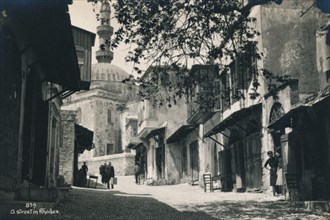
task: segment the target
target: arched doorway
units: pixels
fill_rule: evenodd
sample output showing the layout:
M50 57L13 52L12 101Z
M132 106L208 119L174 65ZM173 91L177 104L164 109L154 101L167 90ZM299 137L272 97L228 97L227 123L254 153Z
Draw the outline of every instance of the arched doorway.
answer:
M269 124L272 124L285 114L282 104L278 102L275 102L272 107L270 113L269 120ZM273 151L281 151L281 137L284 132L283 130L278 130L276 131L272 131L271 134L273 141Z
M284 134L284 130L283 128L279 130L272 130L271 133L270 132L273 141L273 145L272 145L270 150L272 150L274 152L278 152L282 158L282 160L285 156L285 162L287 165L287 159L288 148L283 149L282 146L281 136ZM270 112L269 119L269 124L271 124L275 122L285 114L282 104L278 102L275 102L272 107ZM282 186L280 187L276 187L277 194L278 193L284 193ZM279 173L277 174L283 176L283 172ZM282 164L282 169L283 167L283 162Z

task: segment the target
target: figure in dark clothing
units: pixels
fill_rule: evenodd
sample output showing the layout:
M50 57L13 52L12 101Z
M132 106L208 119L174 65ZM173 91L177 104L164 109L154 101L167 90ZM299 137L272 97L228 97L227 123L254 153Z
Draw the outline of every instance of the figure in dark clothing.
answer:
M84 187L86 185L87 181L87 179L82 168L80 168L77 173L76 181L76 185L80 187Z
M77 186L81 186L84 187L86 185L87 181L87 176L88 168L86 164L86 162L84 162L84 163L78 171L77 176Z
M114 180L115 174L114 168L111 164L111 162L109 162L106 168L106 174L107 180L106 178L107 184L108 189L110 189L110 185L111 185L111 189L115 188L114 187L113 178Z
M81 168L85 177L87 178L88 169L88 165L87 167L86 163L85 161Z
M99 167L99 172L101 176L101 182L104 184L108 183L107 182L107 178L106 171L107 165L105 161L104 164Z
M276 193L276 185L277 175L278 161L274 156L272 151L268 151L267 154L269 157L265 163L263 167L269 170L270 170L270 186L272 186L273 193L274 197ZM268 167L269 165L269 169Z
M135 181L137 185L139 182L139 177L141 170L141 169L138 163L134 166Z

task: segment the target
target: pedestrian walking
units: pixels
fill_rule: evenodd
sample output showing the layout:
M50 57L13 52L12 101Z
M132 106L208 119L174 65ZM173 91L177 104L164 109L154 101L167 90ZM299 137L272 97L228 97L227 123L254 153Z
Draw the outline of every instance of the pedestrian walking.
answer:
M110 185L112 190L114 187L114 182L115 172L114 168L111 163L112 162L109 162L106 168L107 184L107 188L110 189Z
M140 182L140 178L138 177L140 177L141 169L139 163L136 163L134 167L135 179L136 184L138 184Z
M101 181L104 185L105 183L106 185L107 181L106 175L107 177L106 171L107 165L106 160L103 165L101 164L99 168L99 172L101 176Z
M282 171L283 165L283 161L281 157L281 155L278 151L275 153L275 157L277 160L278 165L277 168L277 172L276 189L278 194L283 194L283 169Z
M269 170L270 170L270 186L272 186L273 194L275 197L276 193L276 186L277 174L278 162L276 158L274 156L273 151L268 151L267 154L269 158L267 160L264 165L264 169L265 168Z

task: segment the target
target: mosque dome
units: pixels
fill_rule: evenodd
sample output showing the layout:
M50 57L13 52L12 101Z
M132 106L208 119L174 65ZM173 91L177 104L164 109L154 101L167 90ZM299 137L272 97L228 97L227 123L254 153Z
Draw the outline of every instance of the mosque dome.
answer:
M94 89L99 88L115 94L127 95L127 86L122 83L123 80L129 78L129 74L118 66L111 64L113 57L113 53L110 49L109 42L111 42L111 37L113 33L113 28L110 24L110 6L108 1L102 1L99 20L100 24L97 28L97 34L99 37L99 41L100 45L98 50L95 55L98 63L92 65L91 72L91 84L90 89Z
M100 81L116 82L120 82L123 80L128 78L130 76L129 75L126 71L115 65L108 63L98 63L92 65L91 81L102 80Z

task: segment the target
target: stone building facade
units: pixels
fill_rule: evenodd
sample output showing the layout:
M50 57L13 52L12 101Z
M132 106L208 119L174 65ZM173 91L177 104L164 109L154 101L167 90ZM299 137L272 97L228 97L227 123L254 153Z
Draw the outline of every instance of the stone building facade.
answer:
M206 83L210 94L203 94L214 101L211 107L205 108L192 102L188 106L188 114L182 115L181 107L176 113L185 118L180 125L176 124L170 132L166 133L169 122L162 124L159 119L161 109L153 109L153 105L144 101L139 107L139 112L144 112L139 118L139 133L142 143L135 145L137 149L141 149L141 144L147 148L147 167L145 171L147 178L164 179L169 183L189 182L203 186L203 173L210 173L217 178L223 191L247 191L270 192L270 174L263 166L267 159L267 151L280 151L284 162L284 174L288 174L288 180L285 179L284 190L287 199L322 199L329 191L329 187L317 187L318 182L324 186L329 182L328 169L329 135L325 133L329 130L328 115L322 108L328 106L329 82L329 63L327 58L329 54L329 25L326 15L316 7L311 8L301 17L301 11L314 2L299 0L265 4L253 7L249 16L257 18L253 26L262 34L256 38L258 50L264 54L262 61L251 58L248 66L241 66L238 59L233 60L229 71L215 70L208 73L217 75L212 82ZM268 89L269 83L262 74L255 72L264 69L273 74L273 78L291 76L281 82L273 82L276 87L276 93L270 93ZM258 96L251 99L250 94L256 82L258 85ZM289 190L292 175L298 187ZM310 131L304 120L311 122L314 117L315 121L311 125L314 131ZM163 149L160 159L161 163L156 162L159 149ZM310 153L319 146L322 153ZM207 71L211 66L199 66ZM320 120L316 113L323 116L324 120ZM299 144L305 152L299 152ZM307 118L308 112L315 114ZM171 118L172 114L167 113L166 117ZM312 156L308 158L306 151ZM298 139L305 140L305 144ZM282 34L288 30L288 34Z
M0 170L0 190L1 198L8 199L17 199L41 201L55 201L56 197L56 190L59 171L59 155L61 127L60 107L62 103L63 95L83 89L81 81L70 19L68 15L68 1L61 1L45 4L37 0L26 2L1 1L0 6L1 15L0 20L0 67L1 94L0 99L0 135L1 139L0 148L1 161ZM40 3L38 8L32 7ZM27 185L32 186L28 189Z
M134 160L134 155L129 152L125 152L125 148L122 144L120 121L120 108L128 101L135 97L135 90L127 88L129 87L121 82L130 76L120 67L111 64L113 54L106 42L110 41L113 29L110 25L110 7L108 2L102 2L100 12L100 24L97 28L97 34L100 40L100 50L96 52L96 56L98 63L92 65L91 84L89 91L81 92L71 95L66 101L62 107L63 110L70 110L77 111L77 124L81 125L94 132L94 137L93 141L95 148L90 151L86 151L79 156L79 168L83 162L87 162L89 169L89 174L94 175L99 175L99 166L106 161L112 163L115 169L117 175L123 175L132 174L131 167Z
M259 69L266 69L275 76L290 75L290 79L280 83L275 83L277 92L270 94L267 88L269 82L260 76L253 75L248 82L248 87L242 88L241 92L245 98L235 99L231 90L229 100L221 100L222 108L212 116L219 115L215 126L210 126L210 120L204 122L204 135L209 146L216 144L221 148L218 157L220 176L224 188L231 190L254 191L270 192L269 171L262 168L267 158L266 151L280 151L286 164L291 157L283 135L291 130L285 126L275 129L269 129L269 125L273 123L279 118L291 111L298 103L315 96L320 90L320 85L324 84L324 79L321 84L320 77L324 78L326 74L319 74L317 62L317 41L316 34L326 22L325 15L316 7L311 8L305 15L300 17L301 11L309 1L283 1L282 5L270 4L253 7L250 16L257 18L254 27L262 33L258 39L258 49L264 53L263 59L252 64ZM248 98L251 87L256 79L260 84L258 91L261 97L253 100ZM282 35L284 30L292 30L288 34ZM231 73L240 74L239 70L235 70ZM225 76L220 72L220 78ZM229 78L236 77L228 74ZM283 169L287 172L286 165Z
M76 121L76 112L74 111L62 111L61 114L62 139L61 142L59 158L59 174L63 177L63 181L62 185L69 185L73 184L74 180L74 152L75 132L74 125Z

